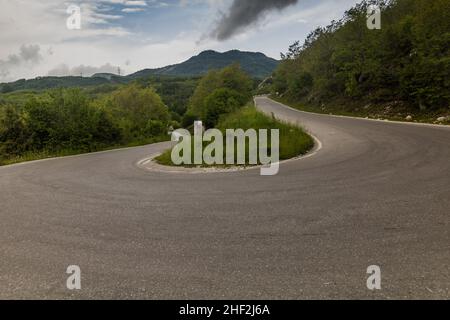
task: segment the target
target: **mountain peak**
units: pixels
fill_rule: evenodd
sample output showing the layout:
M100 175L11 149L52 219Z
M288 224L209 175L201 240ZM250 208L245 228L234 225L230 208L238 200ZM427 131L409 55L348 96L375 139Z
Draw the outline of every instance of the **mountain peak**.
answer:
M262 53L258 52L247 52L234 49L223 53L212 50L207 50L203 51L197 55L192 57L186 61L179 64L157 69L149 69L138 72L129 76L134 78L155 75L182 76L200 76L213 69L221 69L234 63L238 63L244 71L248 73L251 76L257 78L264 78L268 76L273 72L279 61L268 57Z
M200 56L211 55L220 54L220 53L214 50L207 50L203 51L197 55Z
M233 49L228 51L223 52L219 52L214 50L206 50L197 55L199 56L218 55L246 55L261 56L268 57L263 53L259 52L255 52L243 51L237 49Z

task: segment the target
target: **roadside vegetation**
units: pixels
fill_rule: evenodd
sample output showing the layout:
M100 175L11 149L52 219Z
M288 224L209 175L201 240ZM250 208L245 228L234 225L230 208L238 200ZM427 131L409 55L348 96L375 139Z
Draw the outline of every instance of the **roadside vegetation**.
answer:
M221 130L224 136L224 145L226 144L225 139L225 133L226 129L242 129L245 131L249 129L254 129L258 131L258 129L279 129L280 137L280 160L285 160L297 157L305 154L314 147L314 142L311 136L304 132L300 127L279 121L272 117L266 115L256 109L253 105L250 104L225 116L218 122L217 129ZM171 157L172 150L168 150L154 160L163 165L174 166ZM249 161L248 152L249 148L247 144L246 149L246 165L249 165ZM181 165L185 167L195 167L198 165ZM268 145L269 155L271 152L271 145ZM208 167L205 164L201 167ZM227 165L221 165L223 168ZM205 143L204 148L208 145Z
M256 110L252 102L253 92L253 82L236 64L221 70L210 72L202 78L190 101L188 110L183 120L183 126L192 128L193 122L201 119L207 129L218 128L223 134L225 143L225 129L241 129L245 131L249 129L280 129L280 161L305 154L315 145L313 139L297 126L281 122ZM174 165L171 158L172 150L168 150L156 158L157 162L164 165ZM246 160L248 165L248 146L246 146ZM184 165L188 168L196 165Z
M375 1L364 1L347 11L341 20L332 22L329 26L314 30L301 45L298 41L289 48L273 77L259 88L260 92L270 92L275 99L301 109L314 112L361 116L373 118L442 123L450 123L450 8L448 0L379 0ZM381 6L382 30L369 30L366 25L367 6L373 2Z
M103 150L115 147L139 145L167 139L167 128L172 125L168 109L153 89L140 87L136 84L122 87L108 95L93 99L80 89L57 89L29 97L26 102L14 104L8 103L0 107L0 164L7 164L23 161Z

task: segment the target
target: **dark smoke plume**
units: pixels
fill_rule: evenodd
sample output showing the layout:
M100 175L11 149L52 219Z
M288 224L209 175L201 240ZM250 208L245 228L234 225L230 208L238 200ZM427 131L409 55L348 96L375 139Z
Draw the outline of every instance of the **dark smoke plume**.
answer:
M255 23L265 14L273 10L281 10L291 5L297 4L298 0L234 0L228 14L224 15L213 32L211 33L211 37L221 41L226 40L240 32L246 27Z

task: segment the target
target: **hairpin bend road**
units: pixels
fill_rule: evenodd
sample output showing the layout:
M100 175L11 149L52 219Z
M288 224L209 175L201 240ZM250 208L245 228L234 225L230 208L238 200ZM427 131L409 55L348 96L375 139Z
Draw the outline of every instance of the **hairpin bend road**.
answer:
M259 170L195 175L145 171L137 166L137 162L150 154L167 148L167 143L128 149L0 167L0 298L28 298L223 299L396 298L450 298L450 127L413 125L311 114L293 110L263 97L256 97L258 108L282 119L299 123L317 137L324 146L314 156L282 164L278 176L260 177ZM66 267L79 264L82 274L82 288L79 292L66 290ZM366 287L368 265L380 265L382 273L382 291L371 292Z

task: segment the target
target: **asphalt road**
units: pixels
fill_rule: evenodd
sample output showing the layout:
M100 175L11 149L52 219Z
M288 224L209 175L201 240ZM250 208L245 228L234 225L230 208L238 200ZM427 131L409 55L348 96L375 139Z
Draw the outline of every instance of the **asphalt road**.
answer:
M283 119L299 123L313 133L323 144L323 148L312 157L283 164L277 176L261 177L258 170L229 173L201 174L176 174L144 171L135 164L150 154L166 148L166 143L137 148L29 163L0 168L0 298L7 298L190 299L221 299L408 298L450 298L450 128L390 123L303 113L286 108L265 98L257 98L258 107ZM66 267L79 264L82 274L82 290L70 292L66 287ZM382 290L370 291L366 288L367 267L371 265L381 266Z

